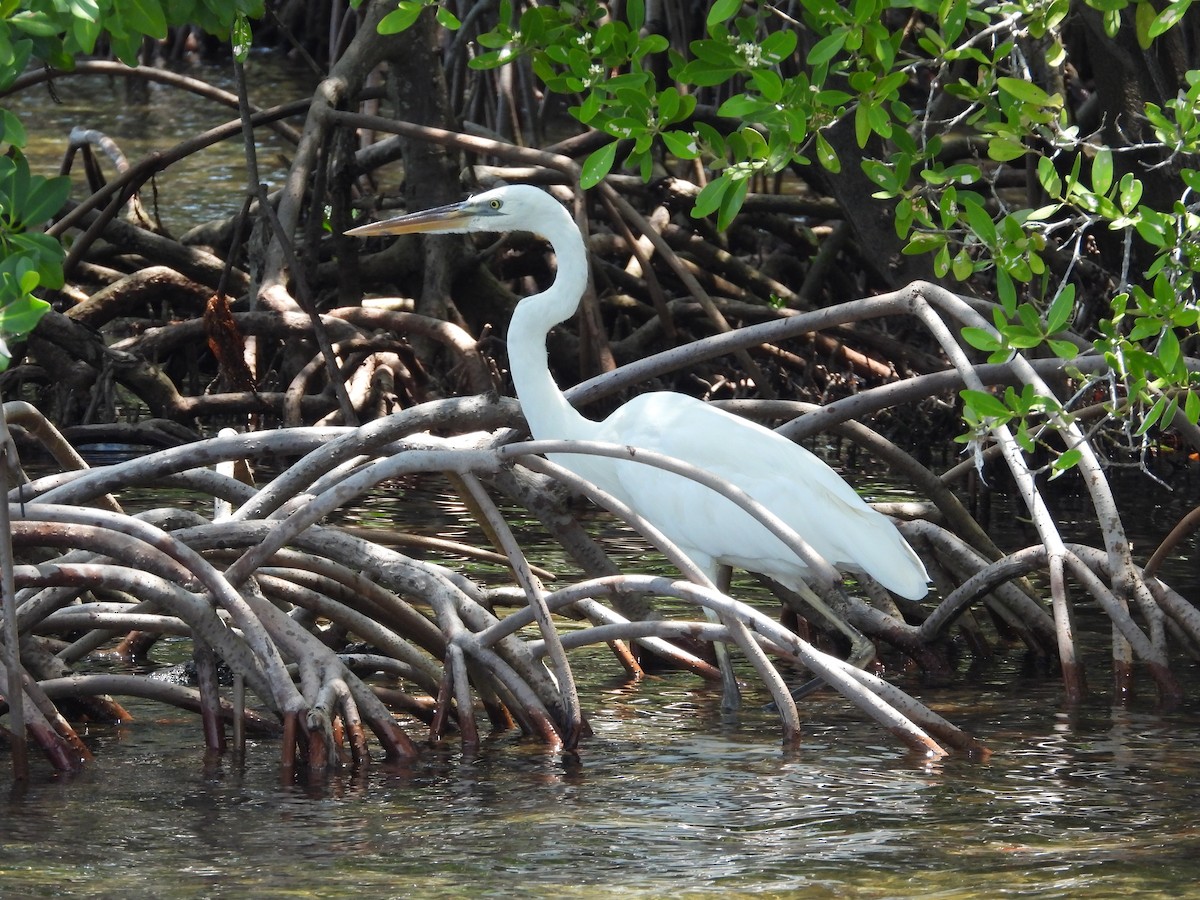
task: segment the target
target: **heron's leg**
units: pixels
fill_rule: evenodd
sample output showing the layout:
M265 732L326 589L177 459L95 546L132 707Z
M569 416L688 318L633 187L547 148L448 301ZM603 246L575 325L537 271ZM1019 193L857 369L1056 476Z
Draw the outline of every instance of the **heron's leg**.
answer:
M845 635L851 641L851 652L847 661L858 668L864 668L875 656L875 645L842 617L834 612L807 584L800 580L794 587L794 593L826 620ZM790 691L793 700L799 700L817 691L826 684L823 678L816 677ZM775 712L775 704L771 703L765 708ZM837 589L844 594L840 584Z
M724 642L716 642L713 646L717 664L722 676L723 697L722 707L725 712L735 711L740 708L741 702L740 689L733 669L728 647ZM722 565L717 567L712 580L722 593L728 594L730 586L732 570L729 566ZM718 624L721 620L716 612L706 607L705 612L710 621Z
M804 581L798 579L794 588L803 600L850 640L851 644L851 651L847 661L859 669L863 668L874 659L876 651L874 643L832 610ZM840 585L836 589L845 595ZM849 603L849 597L845 598Z

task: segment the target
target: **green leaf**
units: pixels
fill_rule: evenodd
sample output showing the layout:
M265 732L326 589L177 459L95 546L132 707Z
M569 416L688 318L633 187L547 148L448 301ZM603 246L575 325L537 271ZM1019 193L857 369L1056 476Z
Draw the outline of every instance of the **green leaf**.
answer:
M737 94L724 101L718 109L717 115L722 117L740 119L745 119L753 116L769 105L757 98L746 94Z
M1178 412L1179 401L1177 396L1172 395L1167 405L1162 417L1163 427L1166 428L1173 427L1175 418Z
M571 110L572 114L581 122L585 124L592 122L601 110L602 104L602 97L597 93L593 92L588 94L579 106L575 107Z
M1058 171L1054 166L1054 161L1048 156L1039 156L1038 161L1038 180L1050 197L1057 199L1062 197L1062 179L1058 175Z
M952 262L951 270L955 278L960 282L965 280L973 275L975 267L974 262L965 249L956 254Z
M1144 434L1152 428L1162 415L1165 410L1167 403L1167 396L1159 396L1154 403L1134 432L1135 436L1139 437Z
M689 65L685 67L680 74L681 80L696 86L704 87L720 85L742 72L739 66L710 66L706 65L700 66Z
M422 4L414 0L400 0L398 8L389 13L381 19L376 30L382 35L389 35L401 33L409 29L417 20L423 8Z
M861 100L855 108L854 125L857 145L863 149L866 145L872 132L871 118L870 116L872 105L865 100Z
M844 29L838 29L816 43L810 51L807 57L807 65L815 67L829 62L841 51L846 42L848 31Z
M644 0L626 0L626 17L631 31L636 32L640 31L644 23L645 15L645 11Z
M681 105L681 96L675 87L671 86L659 92L656 97L658 112L658 120L660 124L668 124L677 120L677 115Z
M1175 0L1158 14L1148 29L1148 35L1152 39L1157 37L1174 27L1181 21L1191 4L1191 0Z
M31 332L43 315L51 307L46 302L26 294L0 308L0 334L12 337L19 337Z
M900 251L905 255L917 255L937 250L944 247L948 239L946 234L939 232L919 232L913 234L907 245Z
M1150 33L1150 29L1155 19L1157 12L1155 8L1149 0L1139 0L1135 8L1135 31L1138 44L1142 50L1148 50L1154 39Z
M731 184L728 178L720 177L715 179L703 188L697 196L691 215L696 218L703 218L717 210Z
M235 17L231 31L232 52L238 63L245 63L249 56L253 41L253 35L250 23L246 16L239 11Z
M968 389L959 392L965 404L981 418L988 417L1000 419L1006 421L1011 418L1011 412L1002 401L990 393Z
M1065 451L1052 462L1052 469L1055 475L1061 474L1078 464L1082 457L1082 449L1075 447Z
M770 69L755 69L751 75L751 81L753 85L760 93L764 99L772 104L778 104L783 101L784 85L782 80L776 72Z
M1127 173L1120 179L1118 195L1119 203L1122 211L1128 214L1135 209L1142 196L1143 188L1141 181L1134 177L1132 173Z
M1023 157L1028 150L1021 142L1005 137L992 137L988 143L988 157L998 162L1008 162Z
M997 244L998 238L995 224L977 195L964 194L962 207L968 226L985 246L994 248Z
M780 64L795 51L799 40L796 30L789 28L783 28L771 32L761 41L760 49L764 62L776 65Z
M1015 312L1017 303L1015 286L1011 277L1003 268L997 268L995 273L996 277L997 295L1005 312L1012 316Z
M831 173L836 174L840 172L841 168L840 161L835 151L831 145L819 130L815 136L817 158L822 167Z
M1045 342L1055 356L1061 359L1068 360L1075 358L1079 352L1078 347L1071 341L1049 338Z
M1046 329L1048 334L1053 334L1059 332L1067 325L1074 307L1075 295L1075 285L1071 283L1066 283L1054 298L1046 314Z
M19 215L23 224L28 227L39 225L47 220L61 209L66 200L71 188L70 179L65 177L45 178L36 175L30 182L30 188L19 209L14 211Z
M449 31L457 31L461 26L461 22L447 6L443 5L437 6L436 19L437 23Z
M714 27L728 20L740 11L742 4L742 0L716 0L710 9L706 21L706 26L710 33L713 31Z
M983 351L992 352L1001 348L1001 343L993 333L989 330L973 326L967 326L961 330L960 335L970 346Z
M1200 423L1200 395L1192 390L1188 390L1186 396L1185 405L1184 409L1187 420L1194 426Z
M7 109L0 109L0 139L16 147L24 147L27 141L27 136L24 126L18 117Z
M724 231L729 227L741 208L743 204L750 185L750 178L742 178L735 182L725 194L722 200L718 215L718 229Z
M698 157L700 152L695 136L687 132L678 131L663 132L660 136L668 151L678 159L694 159Z
M1161 319L1156 316L1143 316L1138 318L1130 332L1128 337L1129 341L1136 343L1159 334L1163 328L1163 323Z
M1051 97L1040 87L1030 82L1020 79L1009 77L997 77L997 84L1001 91L1020 101L1041 107L1060 105L1053 102Z
M124 0L119 7L126 25L144 35L163 41L167 36L167 23L163 5L155 0Z
M1014 436L1018 444L1024 452L1031 454L1036 450L1036 442L1033 436L1029 431L1027 422L1022 419Z
M23 11L11 17L10 23L15 29L36 38L44 38L54 36L58 31L58 25L44 13L28 11Z
M1107 194L1113 182L1113 159L1111 149L1102 146L1097 152L1093 160L1092 169L1092 187L1094 192L1101 195Z
M618 142L613 141L590 154L584 162L581 169L580 186L585 190L595 186L607 176L614 164Z
M1174 373L1177 365L1180 361L1180 345L1178 337L1173 330L1168 328L1164 330L1157 347L1156 353L1165 371L1169 375Z

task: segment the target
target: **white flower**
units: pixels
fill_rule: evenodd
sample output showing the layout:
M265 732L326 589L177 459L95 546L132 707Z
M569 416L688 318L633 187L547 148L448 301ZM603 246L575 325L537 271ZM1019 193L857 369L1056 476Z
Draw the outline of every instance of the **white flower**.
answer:
M737 45L737 51L745 60L750 67L756 67L760 65L762 61L762 52L759 45L749 42L744 42Z

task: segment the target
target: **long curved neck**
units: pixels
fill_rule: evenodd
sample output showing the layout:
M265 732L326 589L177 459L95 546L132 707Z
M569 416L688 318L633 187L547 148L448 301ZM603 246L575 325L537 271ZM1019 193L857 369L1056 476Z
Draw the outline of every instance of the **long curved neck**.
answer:
M508 330L509 363L515 389L534 438L578 438L583 436L589 422L570 405L549 371L546 338L551 327L566 320L576 311L587 285L588 263L585 246L567 211L555 203L549 220L540 224L536 231L550 241L557 259L557 277L547 291L521 299L513 315Z

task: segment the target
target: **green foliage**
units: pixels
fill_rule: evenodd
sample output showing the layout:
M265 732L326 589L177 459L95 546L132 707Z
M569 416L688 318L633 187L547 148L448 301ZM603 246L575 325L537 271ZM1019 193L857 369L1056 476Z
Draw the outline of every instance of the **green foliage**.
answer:
M135 66L144 38L165 39L170 26L190 24L233 42L236 55L243 60L251 45L250 18L262 16L263 0L0 0L0 90L8 88L31 63L71 69L77 56L91 54L104 36L116 57ZM38 290L62 288L64 251L58 241L37 230L62 207L71 188L68 179L33 176L21 151L26 142L26 131L19 119L8 110L0 109L0 137L5 155L0 157L0 371L6 369L11 359L8 343L25 335L34 328L49 305L34 295Z
M613 138L612 142L593 153L584 163L581 182L586 189L598 183L616 165L618 141L630 142L622 164L638 169L644 178L650 178L653 162L652 150L659 138L680 157L695 157L700 152L692 136L676 128L691 117L696 99L680 92L674 85L657 91L652 73L644 66L648 57L667 51L667 40L660 35L640 35L644 14L643 0L632 0L626 4L628 21L607 18L604 9L595 3L529 6L516 18L509 0L501 0L498 26L478 39L486 51L472 60L471 66L482 70L501 66L524 54L529 57L534 71L550 90L579 97L571 112L579 121Z
M457 30L461 24L452 11L435 0L399 0L397 8L382 19L377 30L382 34L396 34L407 30L414 24L423 10L430 7L436 8L437 23L448 30Z
M1012 429L1015 440L1024 452L1032 454L1040 448L1051 456L1050 468L1053 479L1079 462L1081 451L1076 447L1060 452L1042 437L1049 429L1047 418L1049 414L1064 415L1061 405L1054 398L1038 395L1032 385L1027 384L1019 391L1009 385L1001 397L984 391L964 390L959 393L963 401L964 415L969 431L955 440L964 443L971 441L976 434L985 433L992 428L1001 425Z
M76 57L93 53L102 35L107 37L114 55L130 65L136 65L143 38L164 39L170 26L193 24L212 34L228 39L236 21L261 17L263 10L262 0L230 0L218 3L211 0L9 0L0 6L0 88L5 87L33 60L68 70Z
M786 14L774 5L718 0L710 4L703 35L684 50L645 30L645 0L628 0L623 20L596 0L517 7L501 0L494 25L479 36L475 68L495 68L525 57L546 88L569 98L572 116L612 139L583 161L581 186L592 187L619 165L650 178L657 160L701 160L712 175L695 201L694 216L713 216L724 229L738 213L755 178L815 165L835 176L862 175L894 212L894 226L906 254L929 257L933 273L997 301L990 327L965 328L961 338L995 363L1022 354L1052 354L1068 361L1088 345L1068 334L1078 304L1095 308L1096 297L1077 297L1076 274L1100 237L1124 247L1124 261L1108 268L1119 284L1089 341L1113 366L1110 413L1134 419L1139 434L1170 420L1178 408L1194 423L1200 419L1200 388L1184 357L1198 335L1195 275L1200 269L1200 170L1189 166L1200 152L1200 69L1186 73L1186 89L1168 101L1144 104L1144 122L1159 146L1108 147L1079 130L1061 86L1074 76L1062 32L1068 15L1093 17L1111 38L1124 28L1147 50L1185 19L1192 0L988 0L802 0ZM1045 415L1045 399L1013 391L1000 396L969 392L963 396L968 426L1012 422L1027 451L1037 443L1032 418ZM1145 185L1153 164L1181 164L1176 197L1151 203ZM862 173L845 173L831 126L848 124L862 159ZM1011 169L1024 170L1033 187L1024 206L996 186ZM406 27L434 0L401 0L387 26ZM694 118L697 96L717 97L716 117ZM1057 455L1056 472L1074 463L1076 450ZM950 155L950 143L966 136L972 149Z

